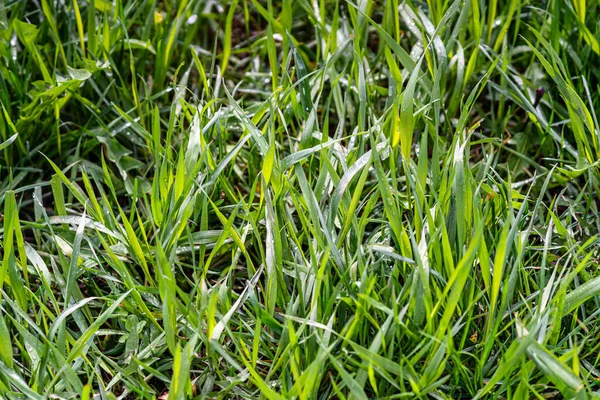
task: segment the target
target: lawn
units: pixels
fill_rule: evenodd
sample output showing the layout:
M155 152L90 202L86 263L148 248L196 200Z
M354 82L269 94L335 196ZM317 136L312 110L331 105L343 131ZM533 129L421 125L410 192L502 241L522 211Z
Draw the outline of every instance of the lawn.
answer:
M133 0L0 0L0 399L469 399L600 399L600 127L596 113L600 108L600 2L589 0Z

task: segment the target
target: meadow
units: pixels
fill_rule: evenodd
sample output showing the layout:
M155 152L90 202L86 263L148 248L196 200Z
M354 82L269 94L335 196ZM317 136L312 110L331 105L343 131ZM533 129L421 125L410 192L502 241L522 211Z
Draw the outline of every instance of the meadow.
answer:
M596 112L600 107L600 2L589 0L0 0L0 399L564 399L600 399L600 200L600 128Z

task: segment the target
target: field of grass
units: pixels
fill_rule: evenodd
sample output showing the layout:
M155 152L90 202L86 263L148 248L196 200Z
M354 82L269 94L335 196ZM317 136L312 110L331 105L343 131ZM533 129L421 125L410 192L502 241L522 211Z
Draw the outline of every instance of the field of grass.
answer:
M0 399L364 399L368 398L485 399L600 398L600 127L595 110L600 109L600 3L596 0L132 0L0 0Z

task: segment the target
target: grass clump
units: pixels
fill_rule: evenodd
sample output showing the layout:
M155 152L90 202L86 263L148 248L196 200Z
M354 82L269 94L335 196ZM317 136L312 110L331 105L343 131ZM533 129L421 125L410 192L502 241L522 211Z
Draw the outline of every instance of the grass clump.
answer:
M399 1L258 1L36 1L8 0L0 4L0 207L2 211L0 275L0 398L94 398L321 398L597 398L599 332L598 209L600 134L596 113L599 104L597 2L460 0Z

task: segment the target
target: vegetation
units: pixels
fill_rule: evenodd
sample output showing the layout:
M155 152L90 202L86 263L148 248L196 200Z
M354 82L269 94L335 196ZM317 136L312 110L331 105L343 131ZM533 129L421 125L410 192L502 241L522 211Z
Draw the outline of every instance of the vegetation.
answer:
M108 1L2 0L0 12L0 399L294 398L298 399L431 398L595 398L600 385L600 274L599 267L600 128L595 110L600 109L599 2L582 0L354 0Z

